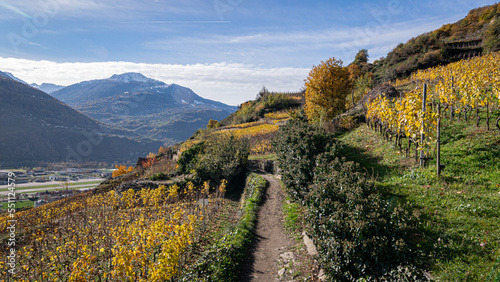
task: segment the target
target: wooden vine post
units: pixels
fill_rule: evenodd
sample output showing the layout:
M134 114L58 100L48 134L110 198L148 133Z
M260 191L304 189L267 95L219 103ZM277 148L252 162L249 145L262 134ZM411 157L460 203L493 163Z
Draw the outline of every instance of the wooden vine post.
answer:
M436 158L437 168L437 175L438 179L440 178L441 170L441 165L440 148L440 144L441 124L441 103L442 102L438 101L438 109L437 128L437 154Z
M424 149L423 145L425 141L425 129L426 128L422 128L421 141L420 162L420 166L423 167L424 167L425 163L425 154L423 149ZM423 114L422 115L422 119L426 118L425 117L426 109L427 89L427 84L424 84L423 92L422 105L422 110ZM425 123L423 121L422 126L424 127Z

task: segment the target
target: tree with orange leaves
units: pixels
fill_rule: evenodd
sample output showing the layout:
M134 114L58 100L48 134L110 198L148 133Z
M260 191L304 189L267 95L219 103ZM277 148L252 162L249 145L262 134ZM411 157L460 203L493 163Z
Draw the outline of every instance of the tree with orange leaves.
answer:
M325 62L322 61L320 65L314 66L305 82L306 90L305 98L306 102L305 109L305 113L310 123L316 124L320 125L340 114L345 110L345 104L346 98L352 89L352 81L348 69L342 66L343 62L334 58L331 58Z
M127 168L125 165L119 165L121 166L116 165L115 166L117 170L113 171L112 176L114 178L121 175L125 174L134 170L134 168L132 167Z

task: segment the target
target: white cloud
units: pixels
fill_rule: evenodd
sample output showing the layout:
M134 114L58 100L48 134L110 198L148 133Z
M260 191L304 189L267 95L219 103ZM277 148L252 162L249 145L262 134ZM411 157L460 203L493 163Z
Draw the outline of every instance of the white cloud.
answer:
M114 74L129 72L140 72L148 77L170 83L178 84L190 88L202 97L219 101L232 105L236 105L254 98L264 84L269 90L284 91L297 91L301 89L310 69L289 67L275 68L266 68L252 65L225 63L183 65L161 64L152 64L125 62L105 62L83 63L79 62L61 63L50 61L37 61L13 58L0 58L1 71L10 72L19 78L29 83L53 83L63 85L68 85L88 80L107 78Z

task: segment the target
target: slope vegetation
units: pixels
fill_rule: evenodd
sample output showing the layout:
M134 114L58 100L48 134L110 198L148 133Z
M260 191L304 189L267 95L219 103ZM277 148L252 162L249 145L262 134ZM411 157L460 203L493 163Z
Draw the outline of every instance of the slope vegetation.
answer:
M482 55L500 50L500 4L493 5L471 10L465 18L455 23L445 25L439 29L419 36L399 45L384 58L376 61L371 65L367 65L365 69L374 73L375 81L389 81L398 78L403 78L408 76L413 72L420 69L424 69L457 61L463 59Z

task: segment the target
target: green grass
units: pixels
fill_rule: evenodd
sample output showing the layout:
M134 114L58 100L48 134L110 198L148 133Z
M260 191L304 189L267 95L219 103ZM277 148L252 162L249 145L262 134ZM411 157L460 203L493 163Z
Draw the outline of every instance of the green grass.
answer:
M344 134L338 138L346 144L344 151L348 159L358 161L364 169L378 177L375 184L382 192L396 195L420 210L421 214L419 225L420 232L418 236L419 246L428 256L427 267L434 279L442 281L483 281L488 277L497 277L499 263L495 264L500 255L500 135L496 129L488 131L482 127L476 128L475 125L458 122L451 124L444 120L441 161L447 167L443 170L441 180L437 179L435 161L431 161L428 167L423 169L416 166L413 158L406 158L393 144L386 141L378 134L364 124L350 132Z
M247 177L244 194L244 205L241 211L242 215L240 220L234 228L214 242L210 249L205 252L191 268L189 272L184 274L180 281L237 281L238 275L243 263L247 259L254 236L255 227L257 220L257 213L259 205L267 188L268 184L267 180L261 176L253 173Z
M284 221L284 227L288 230L292 232L296 232L302 229L301 220L302 213L304 212L300 204L292 202L291 202L289 197L287 197L283 203L283 208L282 206L283 211Z
M34 206L34 202L32 201L19 201L15 203L15 208L20 209L18 208L28 207L32 207ZM6 203L2 203L2 205L1 209L6 209L10 208L7 206L10 204Z
M248 160L273 160L271 161L277 160L277 155L273 153L273 154L264 155L254 156L249 156Z

